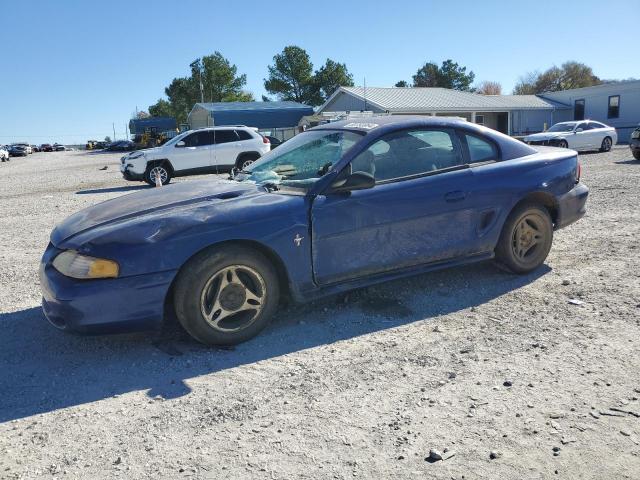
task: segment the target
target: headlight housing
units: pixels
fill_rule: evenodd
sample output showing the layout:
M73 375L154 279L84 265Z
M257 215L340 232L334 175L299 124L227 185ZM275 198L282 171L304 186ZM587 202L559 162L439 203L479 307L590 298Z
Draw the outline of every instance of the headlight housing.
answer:
M73 250L68 250L59 254L53 261L53 267L65 276L78 279L117 278L119 273L119 266L117 262L111 260L82 255Z
M128 159L136 159L144 156L144 153L142 152L134 152L130 154L129 154L127 158Z

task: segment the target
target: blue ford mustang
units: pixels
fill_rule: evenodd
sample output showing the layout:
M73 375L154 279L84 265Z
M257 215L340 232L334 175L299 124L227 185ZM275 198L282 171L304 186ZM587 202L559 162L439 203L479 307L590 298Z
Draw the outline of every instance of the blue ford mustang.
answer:
M461 120L433 117L372 117L365 120L337 122L317 127L295 137L227 180L193 181L134 193L93 206L69 217L54 229L40 267L44 312L52 324L64 330L99 331L147 328L161 323L167 308L174 308L178 320L193 337L206 344L234 344L252 338L268 323L283 296L302 301L416 273L495 258L502 267L519 274L539 268L551 248L553 232L584 216L588 189L580 181L580 167L575 151L545 147L533 148L499 133Z

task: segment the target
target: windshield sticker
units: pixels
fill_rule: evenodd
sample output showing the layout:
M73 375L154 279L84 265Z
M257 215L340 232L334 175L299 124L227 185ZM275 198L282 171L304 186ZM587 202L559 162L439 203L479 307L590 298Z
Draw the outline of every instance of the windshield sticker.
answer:
M367 129L371 129L375 128L379 125L378 124L372 123L351 123L344 125L344 128L354 128Z

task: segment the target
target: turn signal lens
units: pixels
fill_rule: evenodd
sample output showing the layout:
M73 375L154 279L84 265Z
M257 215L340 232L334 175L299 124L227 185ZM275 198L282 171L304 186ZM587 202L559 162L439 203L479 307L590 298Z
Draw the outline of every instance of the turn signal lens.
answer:
M119 266L115 261L82 255L77 252L72 250L62 252L53 260L53 267L62 274L71 278L82 279L115 278L119 275Z

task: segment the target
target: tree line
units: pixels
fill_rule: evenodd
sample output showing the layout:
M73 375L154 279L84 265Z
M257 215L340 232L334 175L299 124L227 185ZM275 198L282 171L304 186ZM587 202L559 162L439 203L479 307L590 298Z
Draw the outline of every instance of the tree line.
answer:
M189 65L190 72L188 76L175 78L165 89L166 98L162 98L148 108L151 116L172 116L180 123L186 123L188 113L196 102L210 102L254 101L254 95L245 89L247 81L245 74L238 74L238 67L217 51L210 55L198 58ZM310 57L304 49L297 46L288 46L273 57L273 62L268 67L268 76L264 81L264 87L268 94L279 100L290 100L317 107L325 102L339 86L354 86L353 76L345 64L328 58L319 68L315 69ZM490 95L502 94L501 84L495 81L484 81L474 85L475 76L474 72L448 58L439 65L432 61L421 66L412 77L411 83L403 80L396 83L395 87L441 87ZM604 82L587 65L569 60L559 67L553 66L543 72L530 72L520 78L512 94L533 94L596 85ZM263 96L262 101L271 101L271 97Z

